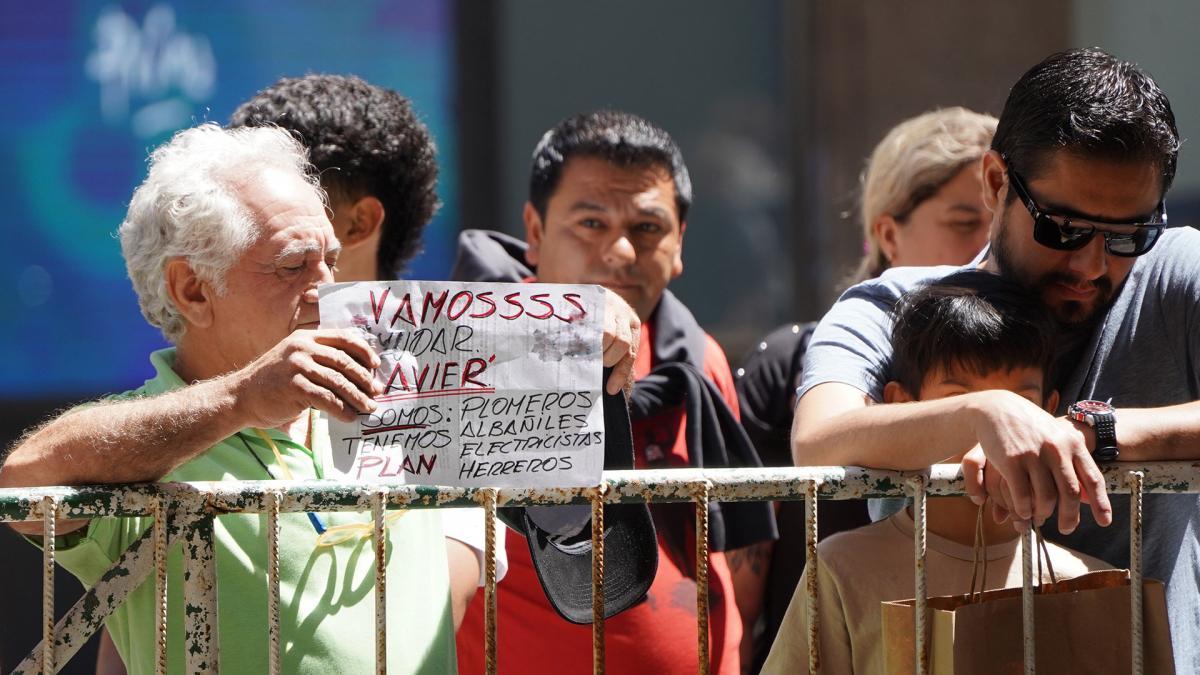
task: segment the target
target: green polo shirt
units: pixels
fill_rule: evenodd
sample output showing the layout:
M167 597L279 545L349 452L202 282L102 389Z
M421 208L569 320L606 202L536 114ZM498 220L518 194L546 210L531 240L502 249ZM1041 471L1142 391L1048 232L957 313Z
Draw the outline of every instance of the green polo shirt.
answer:
M368 673L374 670L374 556L370 536L319 548L316 529L304 513L281 514L279 540L282 661L285 673ZM445 548L438 511L414 509L388 527L388 671L396 673L455 673L456 667ZM215 518L220 668L227 673L267 673L268 650L265 515L223 515ZM167 475L162 481L262 480L283 477L271 450L252 428L226 439ZM121 553L153 523L151 518L102 518L92 520L84 536L57 554L58 562L90 588ZM131 675L154 673L155 591L152 574L105 622ZM185 673L182 610L182 548L177 544L169 550L168 572L170 673ZM114 398L158 395L186 385L173 370L175 351L167 348L150 355L157 374L140 388ZM319 464L313 453L276 430L268 430L296 479L320 480ZM323 513L318 516L325 525L370 521L370 513ZM317 433L313 442L319 452L327 450L328 436Z

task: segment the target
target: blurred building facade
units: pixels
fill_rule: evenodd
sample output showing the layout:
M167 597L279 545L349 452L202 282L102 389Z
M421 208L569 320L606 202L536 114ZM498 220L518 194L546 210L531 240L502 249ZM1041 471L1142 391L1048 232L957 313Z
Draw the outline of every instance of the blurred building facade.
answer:
M411 96L440 145L442 210L430 231L426 255L415 263L412 277L444 277L453 259L453 235L463 227L519 232L531 151L543 132L569 113L605 107L623 108L657 122L676 138L692 171L696 198L685 239L685 273L672 287L736 362L764 332L785 321L819 319L863 251L855 204L859 173L874 144L896 121L935 107L961 105L998 115L1009 87L1024 70L1051 52L1071 46L1098 45L1151 71L1171 97L1184 139L1200 126L1200 92L1191 83L1191 65L1200 61L1200 45L1187 32L1200 21L1200 5L1182 0L1129 3L1116 0L910 3L680 0L590 2L427 0L337 7L315 2L261 4L83 1L69 5L0 4L0 82L9 104L0 114L0 198L5 201L6 264L0 270L0 345L10 364L0 369L0 444L9 445L27 425L74 401L136 385L149 374L144 354L162 341L140 318L113 237L131 190L143 178L145 151L177 129L205 120L224 121L237 103L281 76L318 72L351 72ZM29 616L28 631L16 625L0 639L0 668L10 668L36 641L38 553L6 530L0 533L0 555L9 563L0 601L10 617ZM1185 143L1169 207L1173 223L1200 223L1200 157ZM88 672L86 654L64 672Z

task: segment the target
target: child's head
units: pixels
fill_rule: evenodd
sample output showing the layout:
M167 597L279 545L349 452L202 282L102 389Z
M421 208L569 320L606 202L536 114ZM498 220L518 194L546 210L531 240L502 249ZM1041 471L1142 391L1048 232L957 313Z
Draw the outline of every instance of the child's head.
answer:
M1054 323L1039 301L1015 283L992 273L974 270L957 273L911 291L902 298L893 312L891 377L883 394L887 403L941 398L974 391L1001 389L1012 391L1051 411L1057 404L1057 394L1049 390L1048 373L1054 347Z

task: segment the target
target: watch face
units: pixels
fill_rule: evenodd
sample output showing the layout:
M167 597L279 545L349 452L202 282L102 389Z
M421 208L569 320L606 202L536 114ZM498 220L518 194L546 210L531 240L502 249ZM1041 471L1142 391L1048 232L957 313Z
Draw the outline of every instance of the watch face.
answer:
M1073 406L1076 410L1082 413L1110 413L1114 412L1114 408L1106 402L1093 400L1083 400L1075 403Z

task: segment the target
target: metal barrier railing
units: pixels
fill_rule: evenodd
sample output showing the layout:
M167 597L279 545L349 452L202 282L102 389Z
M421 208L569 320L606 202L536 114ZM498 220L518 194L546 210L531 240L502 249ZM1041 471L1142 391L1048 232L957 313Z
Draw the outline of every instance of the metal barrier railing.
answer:
M167 547L181 544L186 570L184 577L186 668L189 673L213 673L218 671L216 573L212 526L215 516L234 513L266 513L269 667L271 674L280 673L279 561L278 556L279 514L295 512L371 511L374 524L377 673L386 673L386 510L483 506L485 513L485 660L488 674L496 670L495 508L502 506L591 503L593 516L593 663L595 672L604 672L603 579L604 575L603 504L655 502L694 502L697 507L697 641L700 673L708 673L708 602L708 585L708 501L805 500L809 670L819 672L816 556L818 500L910 496L914 499L915 613L915 672L928 673L925 627L926 593L925 574L926 496L963 495L960 465L937 465L926 471L902 472L845 467L630 471L607 472L598 488L462 488L307 481L269 481L149 484L0 489L0 522L42 520L44 536L43 600L43 640L17 667L13 673L57 672L125 598L153 574L157 597L155 654L156 673L167 672ZM56 623L54 617L55 519L151 516L155 524L133 543L91 589ZM1200 493L1200 469L1193 462L1115 463L1102 468L1109 492L1131 494L1131 611L1133 644L1132 673L1142 673L1142 627L1141 502L1143 493ZM1025 672L1034 673L1034 638L1031 533L1023 541L1023 621Z

